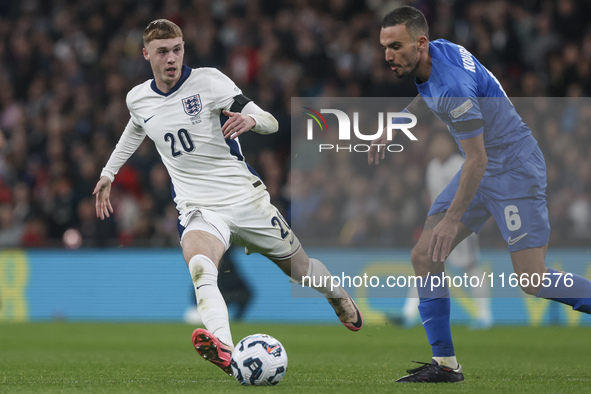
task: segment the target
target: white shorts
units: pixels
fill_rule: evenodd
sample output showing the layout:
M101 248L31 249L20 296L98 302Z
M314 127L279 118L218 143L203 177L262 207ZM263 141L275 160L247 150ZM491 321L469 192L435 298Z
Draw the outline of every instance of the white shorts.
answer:
M228 206L200 208L182 215L182 220L179 224L179 231L182 245L182 237L188 232L194 230L201 230L216 236L224 245L226 250L233 244L244 246L246 254L259 253L270 258L278 260L284 260L290 258L298 252L301 246L299 241L285 220L276 208L270 202L270 195L266 191L248 200Z

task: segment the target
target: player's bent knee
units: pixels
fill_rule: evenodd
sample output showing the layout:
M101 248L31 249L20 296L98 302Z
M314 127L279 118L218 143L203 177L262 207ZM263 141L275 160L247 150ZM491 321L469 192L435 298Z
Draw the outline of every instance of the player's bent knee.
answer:
M411 252L411 262L415 270L420 269L428 269L431 264L431 261L428 255L427 251L415 246Z
M514 269L516 276L519 281L520 287L525 294L536 296L541 288L541 284L536 287L531 284L532 281L526 280L519 280L521 278L528 279L534 276L539 276L537 277L543 278L544 271L546 273L546 268L541 272L539 272L535 269L519 269L519 267L515 267ZM523 285L524 282L528 284L528 286Z

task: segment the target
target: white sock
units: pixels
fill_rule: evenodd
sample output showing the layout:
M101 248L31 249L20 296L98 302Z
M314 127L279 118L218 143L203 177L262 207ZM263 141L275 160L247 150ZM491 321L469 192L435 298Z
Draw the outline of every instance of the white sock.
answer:
M457 369L458 367L458 363L455 355L450 357L431 357L440 365L445 366L453 369Z
M190 261L188 266L195 289L198 310L206 329L216 336L223 343L233 348L233 343L229 323L229 319L227 307L219 289L217 281L218 271L211 259L204 255L195 255Z
M328 298L346 298L347 295L340 285L337 287L332 288L332 275L324 265L323 263L316 259L311 258L309 261L309 265L307 275L310 279L310 286ZM306 279L306 285L308 282Z

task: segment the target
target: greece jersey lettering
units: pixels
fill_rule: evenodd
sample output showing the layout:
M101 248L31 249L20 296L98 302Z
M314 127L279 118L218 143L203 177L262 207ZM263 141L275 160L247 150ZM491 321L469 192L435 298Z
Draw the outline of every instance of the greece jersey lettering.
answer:
M489 71L463 47L442 39L430 42L429 51L432 63L432 69L428 81L422 82L415 78L417 88L427 105L439 119L446 124L464 156L459 140L471 138L483 133L484 143L488 159L485 177L502 173L517 167L527 159L538 144L531 134L531 131L518 114L494 75Z
M172 90L165 94L158 89L152 79L132 89L127 96L127 104L131 117L125 132L130 132L143 139L145 135L152 139L171 178L175 195L174 200L181 215L196 208L212 206L228 205L244 200L265 190L258 177L250 171L242 156L238 139L231 141L225 139L221 131L220 114L223 109L230 109L234 101L234 97L240 95L242 91L226 76L215 68L204 68L192 69L185 65L182 71L182 77Z

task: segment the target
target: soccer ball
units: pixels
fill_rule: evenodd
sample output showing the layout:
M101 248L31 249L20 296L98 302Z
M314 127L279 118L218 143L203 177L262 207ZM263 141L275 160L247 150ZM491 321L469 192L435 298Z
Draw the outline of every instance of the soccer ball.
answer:
M283 379L288 365L288 360L286 352L282 344L276 339L269 335L263 334L255 334L246 337L238 343L233 353L231 363L234 377L243 385L275 385Z

